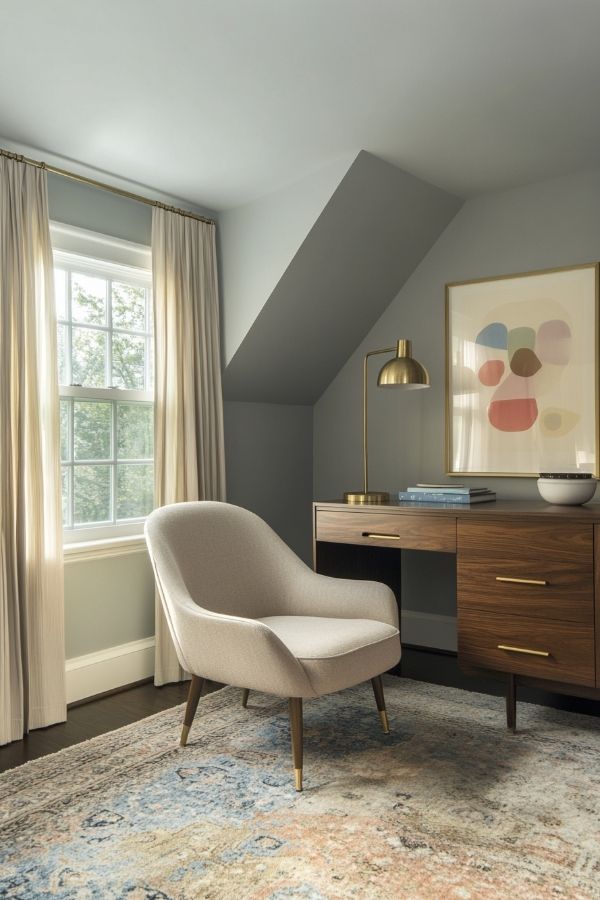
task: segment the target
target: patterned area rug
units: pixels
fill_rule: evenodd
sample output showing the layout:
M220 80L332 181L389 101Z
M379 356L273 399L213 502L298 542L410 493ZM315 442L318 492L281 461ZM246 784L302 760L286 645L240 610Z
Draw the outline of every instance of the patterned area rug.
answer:
M369 684L305 704L305 791L294 792L286 702L252 693L247 711L241 707L240 691L228 688L202 699L187 749L177 748L183 708L176 708L0 775L0 898L131 898L135 900L226 898L263 900L341 898L600 898L600 720L519 704L519 732L515 737L504 729L503 702L496 698L389 677L385 687L393 734L383 735Z

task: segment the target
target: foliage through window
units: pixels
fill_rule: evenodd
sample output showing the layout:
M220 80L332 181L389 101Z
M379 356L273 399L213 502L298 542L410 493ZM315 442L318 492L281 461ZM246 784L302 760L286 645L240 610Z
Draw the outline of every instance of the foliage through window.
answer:
M107 536L111 533L132 531L153 508L153 410L152 319L150 273L140 269L95 260L55 250L55 291L58 326L58 348L63 517L66 533L85 528L87 537Z

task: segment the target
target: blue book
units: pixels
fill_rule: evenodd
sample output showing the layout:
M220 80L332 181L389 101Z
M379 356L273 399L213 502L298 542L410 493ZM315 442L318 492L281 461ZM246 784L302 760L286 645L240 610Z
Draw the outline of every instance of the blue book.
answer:
M460 505L468 505L474 503L495 501L496 497L495 492L488 491L473 495L439 491L440 492L422 491L412 491L400 491L398 494L399 501L404 502L435 503L442 503Z

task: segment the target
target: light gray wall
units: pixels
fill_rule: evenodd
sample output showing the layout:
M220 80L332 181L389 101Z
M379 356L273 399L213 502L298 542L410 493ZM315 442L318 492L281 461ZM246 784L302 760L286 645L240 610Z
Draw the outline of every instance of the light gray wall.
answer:
M256 511L308 562L311 557L312 441L312 407L245 403L228 403L225 410L228 500ZM132 555L69 563L65 570L65 618L67 657L71 658L152 635L154 631L154 589L151 568L145 554ZM151 238L151 208L106 192L50 175L48 180L50 216L54 220L148 245ZM257 250L261 264L268 264L269 252L263 247ZM210 210L196 210L214 217ZM317 202L315 216L321 208ZM269 206L277 203L272 197ZM312 208L307 202L305 212Z
M66 654L68 659L149 636L154 633L154 594L151 568L147 556L139 554L68 563L65 567L65 630ZM151 223L151 207L50 174L48 178L49 215L51 219L146 245L150 245Z
M391 345L397 337L412 338L414 355L429 369L432 387L419 392L387 392L371 387L370 452L371 488L396 491L418 480L436 482L444 479L444 326L445 282L596 261L600 255L600 170L551 180L508 191L486 194L466 202L314 407L314 493L317 498L337 497L361 484L361 360L368 350ZM404 606L409 609L452 614L454 599L453 586L443 563L406 557ZM534 479L491 477L466 479L470 485L488 484L503 498L533 498L538 496ZM423 590L415 567L439 569L440 577ZM378 366L373 360L372 386Z
M281 190L245 205L220 214L220 265L222 293L225 298L223 321L224 363L228 364L299 247L356 156L355 152L336 160L307 177Z
M65 633L67 659L150 636L154 633L154 592L152 572L148 557L144 553L68 563L65 568ZM152 207L50 174L48 178L49 213L51 219L146 245L150 245ZM211 211L194 207L195 211L214 217ZM173 198L173 205L181 204Z
M262 403L230 402L225 403L225 437L227 476L227 499L231 502L249 509L264 518L279 535L310 565L312 560L312 487L313 415L312 407Z
M150 245L151 235L152 208L142 203L135 202L103 190L96 189L84 184L67 180L60 176L48 173L48 198L50 219L141 244Z
M105 190L99 189L50 173L48 173L48 196L50 219L149 246L151 241L152 207L146 204L124 198ZM210 218L217 219L216 214L210 209L191 204L186 204L190 210ZM182 202L176 198L165 197L165 202L170 202L177 207L181 207Z
M141 553L99 559L68 562L65 567L65 591L66 655L68 659L114 646L152 636L154 632L154 578L149 560L144 549Z

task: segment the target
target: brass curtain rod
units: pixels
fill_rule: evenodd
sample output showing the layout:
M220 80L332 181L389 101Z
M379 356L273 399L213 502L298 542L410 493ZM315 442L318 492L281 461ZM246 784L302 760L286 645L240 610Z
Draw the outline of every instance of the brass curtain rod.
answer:
M147 205L156 207L209 224L216 225L214 220L189 211L165 204L161 202L110 185L54 166L43 162L31 159L19 154L0 148L0 156L15 160L39 168L44 169L49 172L99 189L106 190L115 194Z

